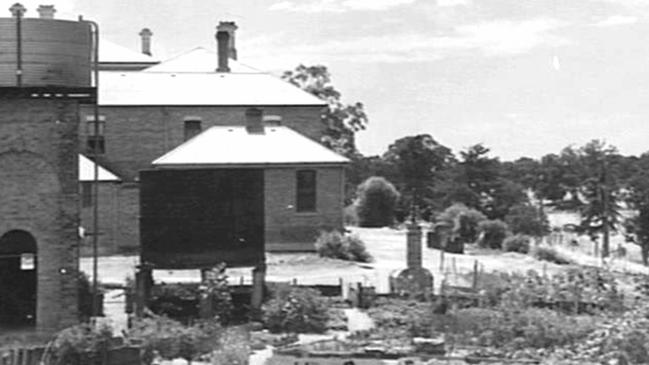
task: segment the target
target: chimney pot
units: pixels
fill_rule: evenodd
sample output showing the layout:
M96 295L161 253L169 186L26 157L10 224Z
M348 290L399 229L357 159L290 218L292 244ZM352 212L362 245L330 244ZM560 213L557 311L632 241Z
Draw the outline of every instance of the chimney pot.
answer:
M217 72L229 72L230 70L228 63L229 53L228 45L229 41L229 36L228 32L224 31L217 31L216 35L217 43L217 51L218 65Z
M141 51L142 53L150 56L152 55L151 48L151 38L153 34L151 30L148 28L143 28L140 32L139 34L141 38Z
M20 3L16 3L9 8L9 9L12 14L12 16L18 18L22 18L25 12L26 12L26 8L21 4Z
M246 117L246 129L249 134L264 134L265 130L264 131L263 118L263 110L256 108L248 108L245 113Z
M37 9L40 18L43 19L54 19L54 15L56 12L54 5L40 5Z

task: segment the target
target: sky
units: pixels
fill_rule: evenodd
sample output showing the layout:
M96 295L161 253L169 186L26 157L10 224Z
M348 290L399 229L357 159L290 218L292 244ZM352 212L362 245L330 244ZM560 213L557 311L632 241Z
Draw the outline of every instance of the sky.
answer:
M369 118L367 129L358 134L357 144L364 155L382 154L394 140L405 136L426 133L456 152L480 142L491 149L491 155L506 160L556 153L568 145L580 146L593 139L601 139L615 146L624 154L641 154L649 150L649 1L641 0L182 0L24 0L29 16L35 16L38 3L55 4L60 18L75 18L80 14L99 23L102 37L135 50L139 49L138 32L145 26L153 31L153 51L155 56L166 58L198 46L215 48L214 28L220 20L234 20L239 27L236 38L239 61L278 74L299 64L322 64L327 66L345 102L363 102ZM8 8L14 1L1 0Z

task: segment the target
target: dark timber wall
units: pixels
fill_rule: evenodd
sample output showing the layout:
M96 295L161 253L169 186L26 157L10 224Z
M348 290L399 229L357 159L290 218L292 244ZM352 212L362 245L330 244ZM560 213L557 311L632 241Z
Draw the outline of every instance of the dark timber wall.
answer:
M253 266L264 258L264 173L262 169L217 169L173 170L147 170L140 173L140 188L141 210L140 215L141 253L143 261L153 264L155 268L166 269L208 268L224 261L229 267L244 266Z

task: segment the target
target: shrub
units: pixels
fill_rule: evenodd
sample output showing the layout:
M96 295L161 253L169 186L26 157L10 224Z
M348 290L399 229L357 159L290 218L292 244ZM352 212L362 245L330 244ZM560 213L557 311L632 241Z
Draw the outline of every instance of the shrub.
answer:
M188 361L196 359L201 355L211 352L217 345L216 340L222 332L220 325L215 321L200 322L192 326L185 326L178 322L162 316L153 316L136 320L129 331L128 338L141 344L144 358L146 363L151 363L154 357L158 356L164 359L184 358Z
M81 324L63 330L56 335L51 345L51 356L54 364L62 364L79 365L87 363L89 357L99 357L101 352L108 350L111 346L111 340L113 336L112 329L106 325L101 325L95 326L88 324Z
M291 287L292 288L279 288L272 299L267 302L263 307L263 316L266 327L273 333L282 332L309 333L322 333L326 331L329 318L328 306L326 301L321 297L318 291L311 289Z
M316 250L320 256L350 261L363 262L370 262L372 259L371 255L367 252L364 242L357 236L353 235L349 236L336 231L331 231L327 232L321 232L315 243Z
M527 204L520 204L512 207L505 218L505 221L513 234L522 234L536 237L540 237L550 233L549 223L547 217L543 211L537 208Z
M551 262L560 265L567 265L573 262L567 258L563 255L558 252L555 248L548 246L537 246L533 251L533 257L539 260Z
M488 220L480 222L479 226L480 237L478 241L480 247L486 248L497 249L501 249L503 241L507 235L507 225L503 222L499 220Z
M453 313L453 325L447 327L455 334L459 341L468 345L491 346L501 349L512 350L527 348L548 348L573 344L587 337L595 327L595 321L588 317L573 317L546 309L528 308L518 311L512 311L504 306L490 309L478 308L461 309Z
M394 186L389 181L382 177L372 176L359 185L357 192L358 200L356 204L356 210L360 227L383 227L392 225L394 221L394 215L396 206L399 198L399 194Z
M520 234L515 235L507 237L503 243L503 247L504 251L509 252L516 252L526 254L529 252L531 239L529 236Z
M437 222L443 222L448 226L453 227L453 234L461 239L461 241L465 243L472 243L476 241L478 237L478 227L481 222L487 219L482 213L474 209L469 208L462 204L458 203L449 207L436 218Z
M219 337L217 349L212 353L211 360L211 365L243 365L248 363L251 351L250 339L248 333L240 328L236 328L229 328Z
M358 216L356 210L356 206L357 205L351 204L347 206L346 206L343 211L343 222L345 226L358 226Z

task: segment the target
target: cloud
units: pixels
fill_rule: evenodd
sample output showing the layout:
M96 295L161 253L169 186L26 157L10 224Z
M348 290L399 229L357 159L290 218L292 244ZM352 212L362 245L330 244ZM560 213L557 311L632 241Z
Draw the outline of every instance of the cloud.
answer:
M542 18L522 21L506 21L502 20L457 26L446 35L431 35L418 33L398 34L368 35L345 39L331 40L320 43L290 45L282 41L283 37L261 38L257 41L251 39L247 42L250 48L243 53L251 52L254 59L262 59L273 68L284 64L290 65L299 62L316 62L347 61L361 63L381 62L386 63L425 62L454 56L479 53L486 56L498 57L526 53L537 47L544 46L554 47L570 43L565 39L554 35L550 32L564 25L556 20ZM284 50L282 57L268 57L269 49L280 49Z
M320 13L324 12L335 13L340 13L353 10L366 10L381 11L400 6L414 3L417 0L310 0L292 1L286 0L275 3L269 7L269 10L308 13Z
M469 5L470 1L471 0L437 0L437 6L440 7L451 7Z
M625 25L634 24L638 22L638 18L633 16L613 15L601 21L595 23L592 25L599 27L607 27Z

